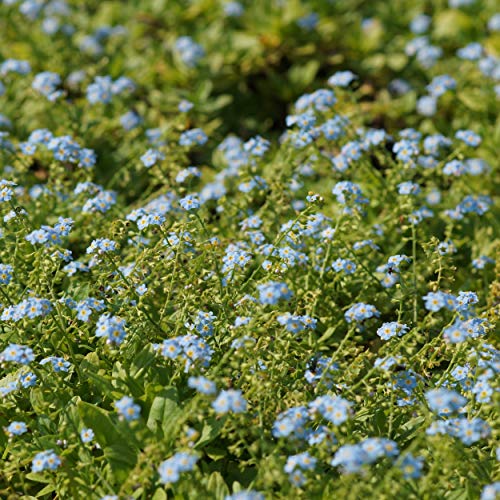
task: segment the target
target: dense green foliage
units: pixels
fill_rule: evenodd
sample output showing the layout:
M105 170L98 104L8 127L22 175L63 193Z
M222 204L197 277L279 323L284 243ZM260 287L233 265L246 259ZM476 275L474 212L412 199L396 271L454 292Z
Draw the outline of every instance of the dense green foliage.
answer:
M500 15L490 0L409 1L309 0L254 0L242 3L212 0L66 1L0 1L0 498L199 499L325 498L492 499L499 493L497 424L499 352L495 326L499 316L498 155L500 148Z

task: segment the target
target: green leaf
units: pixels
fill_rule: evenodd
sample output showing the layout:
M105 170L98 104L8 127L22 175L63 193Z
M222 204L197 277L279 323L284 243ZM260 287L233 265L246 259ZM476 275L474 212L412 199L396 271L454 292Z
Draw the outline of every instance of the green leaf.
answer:
M94 430L96 441L102 446L108 446L120 441L122 437L106 411L95 405L84 402L78 402L78 410L80 417L86 426Z
M40 388L33 388L30 393L30 402L34 410L39 414L44 414L45 411L48 405L47 401L45 401L44 396L43 390Z
M39 498L50 493L51 493L56 490L56 486L53 484L49 484L46 486L41 490L37 493L36 497Z
M152 497L151 496L151 500L167 500L167 496L165 490L161 488L158 488L154 493Z
M151 365L155 357L154 353L151 346L146 346L134 359L133 363L129 371L131 377L135 377L144 371L144 369Z
M375 414L372 418L374 427L375 427L380 435L384 435L386 431L388 422L387 417L384 410L380 408L379 408L375 410Z
M230 95L226 94L218 97L200 107L203 111L209 113L217 111L231 103L234 98Z
M26 478L32 481L42 483L49 483L51 482L51 478L41 473L29 472L31 473L26 474Z
M450 500L466 500L472 498L473 498L473 496L469 496L467 489L461 488L463 489L458 489L454 491L450 492L450 494L446 497Z
M323 343L331 337L333 336L336 330L336 327L329 327L321 337L318 341L318 343Z
M114 390L114 387L109 379L103 376L98 373L100 369L100 360L98 356L95 352L87 354L80 364L80 368L81 372L86 374L86 376L93 384L96 388L104 394L108 394Z
M208 80L205 80L201 82L196 90L196 97L197 101L202 102L206 101L208 98L211 92L212 92L213 86L212 82Z
M173 387L169 387L164 389L163 389L154 397L149 414L147 422L147 427L152 431L156 433L161 429L163 437L167 437L170 431L177 419L183 412L176 402L178 401L177 390Z
M204 451L208 457L215 461L224 459L227 455L227 450L223 448L221 448L214 446L209 446L204 449Z
M307 86L311 84L315 77L319 68L320 64L317 60L311 60L304 64L296 64L291 67L288 73L290 83L295 87L295 90L300 91L304 90Z
M123 367L122 363L117 361L113 367L113 378L114 382L118 388L125 392L129 392L131 396L138 399L144 394L144 390L139 381L141 381L141 378L133 378L128 370Z
M395 53L397 54L392 54L387 57L387 66L393 70L396 71L401 71L407 63L408 62L408 58L405 54L399 53Z
M434 28L434 36L437 38L451 38L455 39L464 31L470 29L472 23L470 18L461 11L453 9L444 10L436 14L433 24Z
M122 482L126 480L130 471L137 464L137 455L138 451L129 445L126 440L122 438L122 442L118 442L104 448L103 453L111 467L112 471L118 482Z
M465 106L474 111L488 111L488 101L484 99L484 96L479 91L470 89L465 92L459 92L457 95L458 98Z
M253 35L243 32L235 32L232 37L232 46L235 51L239 51L250 50L255 52L257 47L261 52L259 41L257 37Z
M205 422L201 434L200 438L195 446L197 449L201 449L201 448L215 439L219 435L224 423L224 419L209 418Z
M210 493L213 493L215 500L224 499L229 493L229 489L222 476L219 472L213 472L208 479L208 483L207 487Z
M86 374L87 378L93 382L94 386L104 394L108 394L115 390L115 388L108 379L98 374L93 372L92 369L86 369L83 365L81 370Z

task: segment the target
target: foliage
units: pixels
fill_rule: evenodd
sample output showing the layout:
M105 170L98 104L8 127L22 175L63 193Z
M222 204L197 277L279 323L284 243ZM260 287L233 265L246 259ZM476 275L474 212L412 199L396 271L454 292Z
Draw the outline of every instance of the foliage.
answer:
M495 328L499 313L498 192L500 19L493 1L402 2L341 0L223 2L211 0L49 2L4 0L0 7L0 156L3 173L0 182L0 432L0 497L5 498L325 498L495 498L500 486L495 480L499 450L496 438L499 357Z

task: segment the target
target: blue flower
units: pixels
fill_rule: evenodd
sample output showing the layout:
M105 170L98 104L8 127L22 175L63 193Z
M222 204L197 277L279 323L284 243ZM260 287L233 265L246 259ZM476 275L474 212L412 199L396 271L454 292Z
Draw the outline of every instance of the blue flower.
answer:
M54 470L58 468L61 464L61 460L53 450L46 450L35 455L32 461L32 472L41 472L45 470Z
M196 66L200 59L204 57L205 53L203 48L198 44L194 42L192 38L188 36L181 36L176 40L175 45L175 49L178 54L185 65L189 67L193 67Z
M197 456L191 453L179 452L170 458L162 462L158 468L158 472L160 476L160 481L164 484L169 484L177 482L180 476L180 473L185 472L192 471L198 460Z
M196 210L201 207L200 201L197 195L192 195L190 194L179 200L179 203L183 209L188 210L186 211Z
M368 462L368 457L365 451L359 445L344 445L339 448L335 454L331 462L330 462L332 466L337 467L339 466L347 472L358 472L364 464Z
M424 463L423 457L415 457L412 453L407 453L401 456L401 460L399 464L399 467L401 470L405 479L414 479L418 478L422 475L422 471Z
M21 374L19 377L19 382L23 388L27 388L36 385L37 377L34 373L30 372L26 372L28 373Z
M491 484L487 485L482 489L481 494L480 500L497 500L500 493L500 481L498 481Z
M7 362L15 362L24 365L28 364L34 360L34 353L30 347L16 344L9 344L0 354L0 361Z
M337 272L341 272L341 271L348 275L356 273L355 272L357 267L355 263L348 259L344 259L340 258L335 260L332 264L332 269Z
M21 60L17 60L8 58L3 61L0 65L0 76L4 76L11 72L16 73L22 75L28 74L32 70L28 61Z
M446 301L449 296L445 293L440 291L436 292L430 292L422 298L425 300L425 308L430 311L435 312L439 311L441 308L445 307Z
M67 361L63 358L54 356L50 356L40 361L40 365L44 365L50 362L54 371L57 372L68 372L69 368L71 365L71 363Z
M202 338L195 335L186 335L184 336L176 337L169 339L165 339L162 344L153 344L153 348L163 356L170 359L175 359L179 357L185 362L185 372L189 371L194 365L199 364L203 366L209 366L213 351Z
M401 336L405 334L409 329L407 325L396 322L392 322L388 323L384 323L377 331L377 335L384 340L388 340L396 335Z
M439 97L448 91L456 89L456 81L451 76L447 75L440 75L433 78L431 82L426 86L427 91L429 92L431 96L435 98Z
M361 321L380 315L379 311L373 305L362 303L356 303L347 310L344 315L347 322L350 323L353 321Z
M464 162L456 159L446 163L443 168L443 174L446 175L460 176L467 172L467 168Z
M148 149L140 158L145 167L149 168L154 165L158 162L164 159L164 155L157 150L153 149Z
M410 23L410 30L415 34L420 34L425 33L428 29L431 23L432 18L430 16L423 14L419 14L412 19Z
M126 334L125 328L126 324L125 320L115 316L111 316L108 312L99 317L98 322L97 320L95 335L98 337L105 337L108 344L121 344L125 338Z
M259 300L261 304L266 305L266 304L273 305L277 303L281 300L289 300L292 298L293 294L288 287L286 283L271 281L263 284L258 285L257 288L259 292Z
M332 86L343 87L347 87L354 80L358 78L355 74L350 71L338 71L331 76L328 80L328 84Z
M222 390L219 394L216 399L211 405L218 414L223 414L231 412L236 413L242 413L246 411L247 407L247 403L245 399L244 399L240 390L228 389L230 390Z
M21 435L27 432L27 427L25 423L17 421L12 421L5 429L6 433L11 437L15 435Z
M185 99L184 99L180 101L178 105L178 110L181 112L186 113L194 107L194 104L191 102Z
M139 419L141 410L139 405L135 404L133 399L128 396L124 396L119 401L115 401L114 405L120 417L128 421L131 421Z
M456 53L459 58L472 61L480 59L483 53L483 48L481 44L477 42L472 42L463 47L458 49Z
M393 151L396 155L397 159L403 162L407 163L411 163L414 157L418 155L419 151L418 147L415 142L411 140L403 139L403 140L396 142L393 147Z
M310 31L314 29L317 25L319 21L319 16L318 14L313 12L298 19L297 21L297 25L303 29Z
M14 193L12 187L17 185L14 182L3 179L1 179L0 182L0 202L7 202L11 200Z
M5 264L1 264L0 262L0 284L2 285L6 285L10 283L12 278L13 268L11 265Z
M87 88L87 99L91 104L102 103L106 104L111 102L113 94L112 87L113 83L111 77L107 76L96 76L93 83L89 84Z
M87 248L86 253L91 254L95 253L99 254L111 252L117 250L117 244L115 241L105 238L99 238L92 241L90 246Z
M299 333L305 329L305 325L301 320L301 316L295 315L291 315L290 313L286 313L286 314L278 316L277 321L282 325L286 327L287 331L294 333Z
M437 108L437 101L435 96L432 95L428 96L423 96L418 99L416 104L416 108L418 113L423 116L429 117L435 115Z
M54 101L63 94L61 91L57 91L57 87L61 84L61 78L58 74L46 71L38 74L35 77L32 84L32 88L46 97L50 101Z
M195 167L188 167L188 168L181 170L177 175L175 179L177 183L183 183L187 180L191 180L192 177L197 178L201 177L201 173L199 169Z
M339 367L337 363L332 362L331 358L324 356L318 357L320 358L314 357L307 363L304 376L308 383L315 385L320 383L325 387L329 388L333 386L335 374L338 371Z
M201 128L196 128L194 129L188 130L182 133L179 139L179 145L188 147L192 146L196 144L201 146L207 142L208 138Z
M486 265L495 263L495 260L487 256L481 255L481 256L477 258L472 261L472 266L477 269L484 269Z
M470 130L460 130L456 132L455 137L463 142L467 145L472 147L476 147L480 145L481 141L481 137L477 134L474 132Z
M90 428L85 428L80 431L80 437L83 443L87 443L91 442L94 438L94 433L92 429Z
M128 112L121 116L120 118L120 122L122 126L126 131L130 131L138 126L142 123L142 119L136 112L132 111L128 111Z
M267 140L259 136L257 136L248 140L244 145L244 150L250 154L250 155L255 156L262 157L269 148L271 143Z
M338 396L333 397L328 395L321 396L309 403L309 407L314 413L318 413L324 418L335 425L340 425L349 419L352 404L347 400Z
M297 472L313 470L317 462L317 459L313 457L307 452L303 452L295 455L289 456L286 463L284 467L284 471L289 475L290 480L294 485L299 486L305 482L305 478L304 478L301 473L298 477L296 474Z
M341 181L336 184L332 190L332 194L335 195L338 202L344 205L351 201L354 203L362 204L367 202L366 198L363 197L361 189L358 185L349 181Z
M468 400L454 391L442 388L426 391L425 397L428 403L430 409L440 415L447 415L457 411L463 407Z
M199 392L206 395L210 395L216 393L217 387L216 389L216 384L212 381L202 376L197 377L190 377L188 380L188 387L195 389Z
M244 491L240 491L231 495L226 495L223 500L265 500L265 498L263 494L259 492L251 490L248 490Z

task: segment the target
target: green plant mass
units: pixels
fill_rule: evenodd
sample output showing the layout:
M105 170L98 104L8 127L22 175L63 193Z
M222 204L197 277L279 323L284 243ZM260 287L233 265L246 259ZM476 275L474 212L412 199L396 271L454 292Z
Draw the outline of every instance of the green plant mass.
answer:
M493 0L0 0L0 498L8 500L205 500L380 500L494 500L500 498L498 424L500 352L496 327L500 313L499 167L500 137L500 8Z

